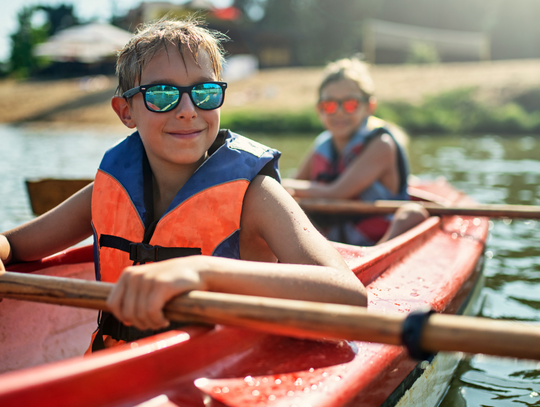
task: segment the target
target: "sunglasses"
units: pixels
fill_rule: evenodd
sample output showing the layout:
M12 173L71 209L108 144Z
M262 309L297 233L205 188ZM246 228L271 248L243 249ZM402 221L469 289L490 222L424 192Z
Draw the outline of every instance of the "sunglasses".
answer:
M364 103L368 101L364 98L350 98L342 100L330 99L324 100L320 100L318 104L318 108L322 111L327 114L335 114L340 106L346 114L350 114L354 113L360 106L363 102Z
M133 96L140 92L143 94L145 106L149 110L153 112L161 113L170 111L176 108L180 101L183 94L187 92L194 106L204 110L213 110L222 106L224 99L224 94L228 84L224 82L203 82L192 86L182 87L172 85L164 84L142 85L129 90L123 93L123 97L128 98Z

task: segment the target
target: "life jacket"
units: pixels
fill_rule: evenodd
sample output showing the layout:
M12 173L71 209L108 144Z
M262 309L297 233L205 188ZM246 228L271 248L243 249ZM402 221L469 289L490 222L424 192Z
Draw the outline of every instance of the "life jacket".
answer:
M94 230L94 254L97 280L115 283L126 266L197 254L217 256L240 259L239 234L243 200L250 182L259 174L272 176L279 181L278 160L280 152L226 130L221 130L214 144L209 150L209 156L178 192L169 207L160 219L153 221L152 172L138 131L134 133L106 152L95 177L92 198L92 222ZM117 340L129 341L154 334L153 330L142 333L134 328L124 326L118 322L105 322L101 317L100 329L109 325L102 334L111 335ZM113 317L109 314L107 320Z
M314 181L326 183L334 181L363 151L374 138L385 133L390 135L397 146L396 163L400 176L399 189L397 193L393 193L380 182L376 181L358 194L357 199L366 202L372 202L378 200L408 200L407 187L407 178L409 173L406 155L402 147L395 139L383 120L370 116L359 128L346 146L342 154L337 154L330 131L324 131L315 139L310 178ZM309 214L328 239L345 243L364 246L374 245L384 235L392 219L392 215L371 216L367 217L363 216L320 216Z

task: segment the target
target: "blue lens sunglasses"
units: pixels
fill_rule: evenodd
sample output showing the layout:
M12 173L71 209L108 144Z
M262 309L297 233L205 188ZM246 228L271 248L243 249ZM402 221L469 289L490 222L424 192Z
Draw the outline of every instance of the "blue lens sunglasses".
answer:
M183 94L187 92L194 106L204 110L213 110L222 106L224 99L225 90L227 87L227 82L203 82L192 86L182 87L166 84L162 84L142 85L131 89L123 93L123 98L129 98L140 92L142 93L146 108L150 111L158 113L162 113L170 111L176 108L180 101Z

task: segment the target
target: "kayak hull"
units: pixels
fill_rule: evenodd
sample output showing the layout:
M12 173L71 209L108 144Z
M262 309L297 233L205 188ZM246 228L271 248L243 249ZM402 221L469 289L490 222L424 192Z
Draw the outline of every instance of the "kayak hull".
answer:
M410 358L403 347L363 342L301 340L230 327L187 327L182 331L172 331L110 350L98 352L88 357L78 357L46 364L63 356L72 356L88 345L93 325L83 321L95 319L96 311L89 311L88 315L73 318L83 323L73 331L89 333L83 342L74 334L65 335L64 342L82 342L79 347L64 348L62 355L37 357L26 366L22 363L1 367L5 370L15 370L0 375L0 406L36 405L45 406L133 406L150 401L157 406L285 406L397 406L420 405L418 400L437 404L461 354L440 354L426 366ZM442 218L433 217L400 236L380 246L365 248L335 244L347 263L368 289L368 308L385 313L406 313L429 305L438 312L465 314L480 280L484 245L488 230L488 218L447 216ZM69 273L76 267L86 270L80 275L92 280L91 263L87 253L71 262L46 259L38 264L20 266L17 271L41 273ZM469 203L469 199L446 183L440 182L422 186L429 192L440 196L454 204ZM74 308L49 306L38 319L44 324L51 319L59 332L69 332L66 315L58 317L55 310L61 308L72 312ZM32 310L27 310L8 325L3 322L0 331L5 342L13 341L11 334L14 324L19 327ZM18 301L4 301L1 305L6 316ZM52 261L60 262L56 269L29 270L45 266ZM34 343L35 347L46 354L50 346ZM42 329L34 319L32 330ZM63 256L76 258L71 250ZM6 356L0 348L0 361ZM14 359L21 350L13 350ZM59 339L55 344L64 346ZM74 250L84 252L87 248Z

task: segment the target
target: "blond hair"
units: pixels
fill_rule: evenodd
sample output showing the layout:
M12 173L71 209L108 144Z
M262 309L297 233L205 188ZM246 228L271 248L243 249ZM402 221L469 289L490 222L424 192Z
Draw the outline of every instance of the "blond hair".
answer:
M120 95L140 83L142 72L145 67L157 53L163 50L167 51L167 46L171 45L177 48L183 58L186 50L198 61L198 52L202 49L208 53L217 80L221 80L224 58L224 53L221 42L229 39L226 35L203 27L200 19L196 16L192 16L184 20L180 20L165 18L143 25L118 54L116 67L119 83L116 94Z
M373 81L369 72L369 65L357 58L344 58L328 64L323 72L324 78L319 87L318 93L320 98L324 88L331 83L343 80L350 80L356 83L361 91L368 98L374 95L374 90L375 92Z

